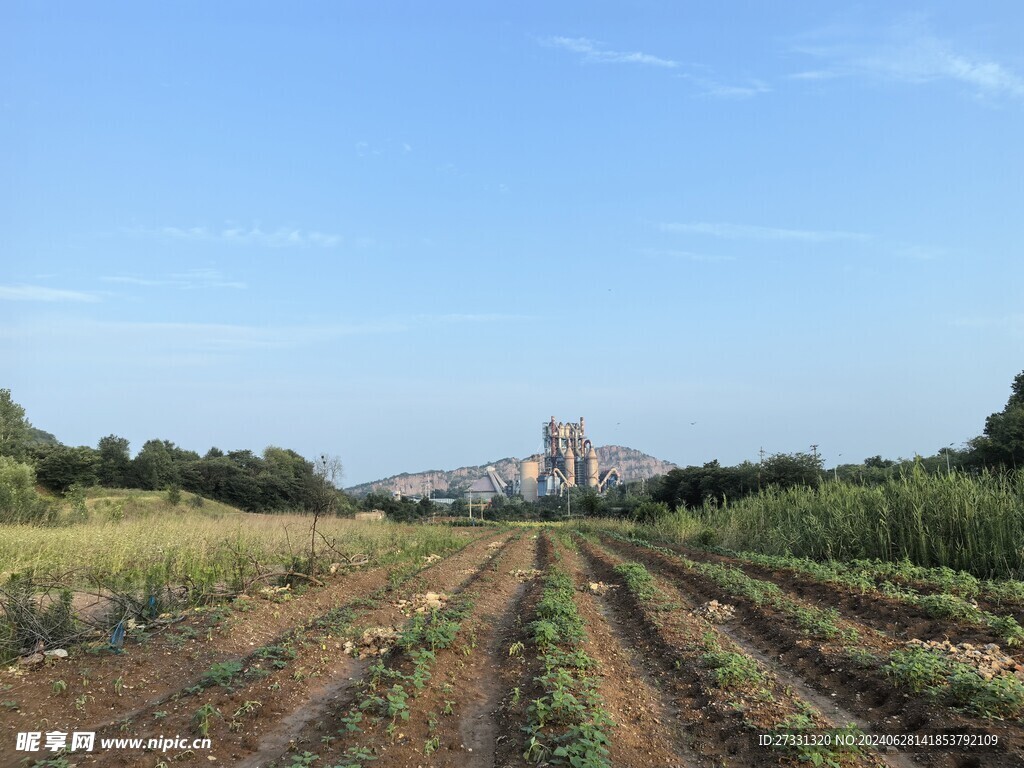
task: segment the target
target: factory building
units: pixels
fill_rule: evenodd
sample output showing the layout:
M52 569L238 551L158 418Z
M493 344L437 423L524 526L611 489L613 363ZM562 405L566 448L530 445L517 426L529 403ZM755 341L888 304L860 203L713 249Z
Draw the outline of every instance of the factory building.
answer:
M474 499L481 501L488 502L496 496L509 493L509 487L497 472L494 466L487 466L485 475L473 483L468 490Z
M542 424L543 453L520 463L519 492L526 501L536 501L540 496L560 495L564 488L583 487L602 493L617 483L619 478L617 468L601 471L595 447L585 434L585 422L582 416L577 423L556 423L553 415L549 422Z

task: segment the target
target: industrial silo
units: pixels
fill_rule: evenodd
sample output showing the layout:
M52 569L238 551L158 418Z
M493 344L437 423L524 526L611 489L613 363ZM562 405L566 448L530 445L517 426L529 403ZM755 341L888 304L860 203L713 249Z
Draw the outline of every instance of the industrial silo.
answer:
M538 500L538 485L539 463L535 460L523 460L520 466L520 491L524 500L528 502L534 502Z
M585 459L586 479L586 485L591 488L597 488L599 484L599 472L598 459L596 450L588 439Z

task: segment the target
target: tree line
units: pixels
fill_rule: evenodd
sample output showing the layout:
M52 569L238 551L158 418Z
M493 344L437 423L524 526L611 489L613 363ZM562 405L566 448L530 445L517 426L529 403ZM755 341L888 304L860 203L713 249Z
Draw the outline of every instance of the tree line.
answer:
M986 418L982 434L970 440L960 450L949 446L939 449L934 455L894 460L875 455L857 463L845 463L826 470L817 453L774 454L758 462L747 461L733 466L721 466L718 461L677 469L647 481L644 495L667 511L683 508L698 509L709 503L716 506L760 493L764 489L782 490L795 487L817 487L828 480L844 481L860 485L877 486L917 469L928 473L965 472L976 475L982 471L1003 472L1024 468L1024 370L1012 380L1010 398L1002 410ZM631 509L633 517L648 517L657 512L649 507L640 507L640 512ZM633 487L630 494L638 498L638 489Z
M185 491L251 512L275 512L300 510L345 512L354 509L355 503L334 485L340 478L340 462L325 456L311 462L293 450L272 446L257 454L249 450L222 451L214 446L202 456L166 440L148 440L133 458L128 439L112 434L100 439L96 447L62 445L54 437L32 428L22 407L12 400L10 390L0 388L0 519L22 518L29 519L45 516L46 503L34 498L36 484L53 493L63 495L73 488L101 487ZM15 508L22 510L15 516L10 511Z
M334 480L340 480L340 465L334 459L328 472L327 457L311 462L293 450L270 446L259 455L249 450L223 451L213 447L202 456L166 440L148 440L133 458L128 440L112 434L100 439L96 448L66 446L29 424L23 408L12 400L10 390L0 388L0 519L13 519L9 510L22 509L21 517L39 517L41 508L34 490L35 483L58 495L76 487L138 488L145 490L181 489L252 512L304 510L350 513L358 509L382 509L391 519L416 520L436 513L429 500L396 499L376 492L357 502L336 488ZM816 452L781 453L731 466L722 466L717 460L677 469L648 480L623 484L603 497L585 489L573 489L571 503L573 515L630 517L647 521L679 508L697 509L709 504L717 506L771 489L816 487L830 479L877 486L916 467L928 472L957 471L972 472L1024 469L1024 370L1011 383L1011 394L1004 408L986 419L982 433L960 449L942 448L932 456L893 461L876 455L856 464L842 464L827 470ZM498 496L484 513L488 519L553 519L569 512L569 497L545 498L534 504ZM468 514L466 503L460 499L446 514L457 516Z

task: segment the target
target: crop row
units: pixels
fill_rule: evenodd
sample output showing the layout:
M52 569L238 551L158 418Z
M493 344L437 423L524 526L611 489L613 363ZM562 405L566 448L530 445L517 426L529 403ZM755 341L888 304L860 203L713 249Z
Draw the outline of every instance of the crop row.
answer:
M647 544L645 548L677 563L688 571L701 574L727 595L748 601L756 609L763 605L776 608L784 622L800 632L837 645L847 662L858 669L861 681L871 680L898 695L906 690L907 681L917 674L915 666L928 665L931 672L927 675L928 685L916 687L932 703L940 703L981 718L1017 716L1024 710L1024 685L1011 671L1003 670L985 673L978 667L967 664L952 664L941 650L900 642L879 633L860 633L840 628L840 621L831 608L825 613L832 626L809 625L804 611L785 611L794 601L779 596L780 590L777 585L752 578L733 568L694 562L669 549ZM823 647L815 652L821 663L834 666L834 658ZM867 641L871 651L861 645L861 641Z
M401 723L408 722L412 713L408 701L423 691L432 676L431 670L435 663L437 651L451 647L459 633L463 620L472 608L472 603L466 598L454 600L443 609L413 616L401 633L395 650L388 660L379 660L370 667L366 688L362 696L340 719L344 726L338 735L343 739L364 732L364 728L381 728L389 739L393 738ZM345 748L344 759L334 768L361 768L365 763L377 759L371 749L360 744ZM428 740L423 746L423 753L428 756L437 749L438 741Z
M701 718L705 723L716 721L724 740L735 739L735 715L740 715L740 724L747 746L746 759L774 765L780 758L820 765L833 765L860 761L861 749L845 745L848 738L855 740L860 731L854 723L836 728L812 705L801 699L771 671L715 627L709 620L680 606L682 596L667 583L653 575L642 563L621 560L594 542L588 541L585 552L590 562L601 568L613 566L612 573L621 580L630 599L626 614L638 619L659 639L660 647L672 658L677 685L690 676L689 684L701 689L694 700L702 709ZM815 744L780 738L776 756L752 749L758 734L799 734L812 730L820 737Z
M980 585L971 574L944 569L948 573L936 575L944 587L956 591L925 594L889 580L876 581L872 575L892 575L891 564L879 564L885 567L872 571L863 567L863 561L849 565L831 561L823 563L803 558L742 553L738 556L749 562L770 568L790 570L810 576L822 582L840 585L864 594L873 593L898 602L918 607L930 618L955 620L966 624L989 629L1011 647L1024 643L1024 630L1013 616L996 614L980 608L965 596L979 592ZM970 586L970 579L974 579L974 586Z
M832 608L823 609L802 604L788 597L782 589L774 583L750 577L739 568L715 563L694 561L670 549L644 542L647 548L678 560L682 565L701 574L729 593L745 597L756 606L768 605L792 620L798 627L814 637L827 640L840 637L846 642L853 643L859 639L859 632L854 627L842 627L838 611Z
M614 723L605 711L597 689L596 679L588 673L596 664L580 647L585 637L584 623L574 602L574 586L571 577L558 566L551 566L546 574L541 595L535 607L535 619L529 626L529 635L543 671L535 680L542 693L528 706L529 721L524 728L528 737L524 758L534 763L565 764L580 768L608 768L608 731Z

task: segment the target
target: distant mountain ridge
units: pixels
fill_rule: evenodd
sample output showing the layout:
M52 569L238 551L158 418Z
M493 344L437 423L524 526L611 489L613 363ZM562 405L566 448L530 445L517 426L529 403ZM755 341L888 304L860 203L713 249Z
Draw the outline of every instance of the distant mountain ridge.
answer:
M356 496L363 496L374 491L397 493L409 496L422 495L432 490L448 491L459 493L484 474L486 466L494 466L498 474L507 481L518 477L519 458L509 457L477 466L466 466L451 470L431 470L415 473L404 473L346 488L346 492ZM632 448L612 445L596 448L601 471L614 467L618 469L620 477L625 483L666 473L678 465L659 459Z

